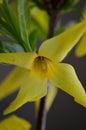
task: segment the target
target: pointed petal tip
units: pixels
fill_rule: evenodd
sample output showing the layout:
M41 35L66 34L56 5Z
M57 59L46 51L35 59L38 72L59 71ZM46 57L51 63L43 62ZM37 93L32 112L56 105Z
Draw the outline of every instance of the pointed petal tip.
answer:
M84 99L79 99L75 98L74 100L76 100L74 101L86 108L86 93L83 98Z
M77 43L84 34L86 31L86 20L83 20L85 21L79 23L67 30L61 34L45 41L43 42L39 49L39 54L48 58L49 58L58 62L61 62L71 50ZM53 45L54 43L54 47ZM51 51L48 51L49 50Z
M3 115L9 115L7 114L14 112L12 111L17 111L15 110L11 110L8 108L7 108L3 111Z
M84 56L85 56L86 52L82 52L77 49L76 49L75 53L76 57L80 58Z

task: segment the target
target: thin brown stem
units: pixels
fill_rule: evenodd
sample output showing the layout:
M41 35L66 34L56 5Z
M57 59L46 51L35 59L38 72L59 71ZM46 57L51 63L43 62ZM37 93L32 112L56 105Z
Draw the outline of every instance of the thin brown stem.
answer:
M37 127L36 130L45 130L45 126L46 126L46 117L47 117L47 111L46 111L46 99L47 99L47 95L45 97L41 98L41 101L40 101L40 108L39 107L38 118L37 118ZM50 28L49 28L49 34L48 34L48 38L50 38L53 37L54 34L55 26L56 26L56 19L57 19L57 14L53 12L52 13L50 17ZM47 93L47 94L49 94Z
M48 93L47 91L47 95L41 99L40 104L40 106L38 114L37 122L37 126L36 130L45 130L46 124L47 113L46 108L46 101ZM53 37L55 32L55 28L57 24L57 22L58 18L62 15L56 10L52 9L50 3L49 4L50 0L43 0L46 5L46 2L48 2L47 11L50 16L50 22L49 29L48 38L49 38Z
M40 107L38 115L37 124L37 129L35 130L45 130L46 123L46 119L47 113L45 105L46 103L46 96L42 98L40 102Z

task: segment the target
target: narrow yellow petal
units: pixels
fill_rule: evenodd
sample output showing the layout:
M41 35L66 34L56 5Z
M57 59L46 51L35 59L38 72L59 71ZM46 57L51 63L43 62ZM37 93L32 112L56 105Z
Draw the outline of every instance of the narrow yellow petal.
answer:
M52 84L50 84L49 87L48 93L46 101L46 107L47 113L51 107L54 100L57 94L57 90L59 90ZM38 100L35 102L36 115L37 117L38 113L40 105L40 100Z
M0 130L30 130L31 126L31 124L22 118L18 117L14 115L11 115L11 116L7 118L2 121L0 121Z
M19 67L15 68L14 71L13 69L11 73L10 71L10 73L0 84L0 99L4 98L19 88L22 82L27 75L27 71L25 69L17 68Z
M81 40L80 41L80 42L76 48L76 55L79 57L86 55L86 33L85 33Z
M38 114L40 106L40 99L36 101L35 102L35 112L37 118Z
M85 108L86 106L86 95L85 91L78 78L76 75L75 71L71 65L67 64L58 64L55 71L54 70L50 76L49 74L49 78L51 82L59 88L66 92L70 95L74 97L75 101L84 106Z
M34 51L33 53L27 52L28 53L24 52L17 52L15 53L0 53L0 62L14 65L25 68L29 69L29 68L33 61L36 56L36 54Z
M20 107L27 102L34 101L38 100L39 99L45 95L46 93L47 86L46 85L46 79L42 80L41 78L36 75L32 73L28 73L28 76L27 76L25 81L23 83L18 94L16 98L11 104L5 111L4 114L6 114L14 111Z
M49 110L50 109L55 98L57 94L57 88L52 84L50 87L47 98L46 103L46 108L48 112Z
M86 21L85 21L83 22L82 22L72 27L66 31L61 34L50 39L43 42L44 43L40 46L39 51L39 55L41 55L45 57L49 58L53 60L56 60L58 62L62 61L68 53L76 44L79 40L86 30Z

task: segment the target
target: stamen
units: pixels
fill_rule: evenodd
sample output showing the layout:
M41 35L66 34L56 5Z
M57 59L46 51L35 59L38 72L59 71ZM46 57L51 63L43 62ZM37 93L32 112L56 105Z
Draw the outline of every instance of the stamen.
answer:
M32 70L37 74L42 77L46 77L50 69L49 67L52 65L52 61L47 58L46 58L42 56L39 56L36 58L35 59L32 66Z

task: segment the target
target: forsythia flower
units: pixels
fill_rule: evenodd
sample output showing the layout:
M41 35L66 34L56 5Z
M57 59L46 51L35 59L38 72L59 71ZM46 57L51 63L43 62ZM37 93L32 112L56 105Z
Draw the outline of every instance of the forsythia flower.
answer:
M0 130L11 130L9 129L16 130L30 130L31 126L31 124L25 120L21 118L14 115L10 115L12 116L8 117L5 119L1 121L0 122Z
M62 63L58 63L60 62L64 59L70 50L74 47L86 30L86 21L83 22L78 24L66 31L60 35L47 40L43 42L39 49L38 53L34 52L30 52L12 53L1 53L0 56L0 62L11 64L18 66L7 78L4 82L1 83L0 88L0 98L2 98L14 90L19 86L20 86L20 90L16 98L11 104L5 111L4 114L9 113L17 109L27 102L31 101L35 101L46 95L47 91L47 81L49 80L53 84L70 95L73 96L76 102L86 107L86 96L85 91L78 79L74 70L72 66L68 64Z
M79 57L84 56L86 53L86 31L85 33L80 41L80 42L77 47L76 50L76 55ZM86 4L85 7L82 13L83 19L85 19L86 21Z

